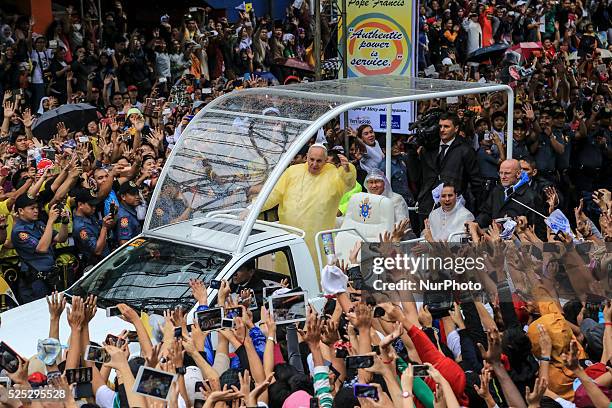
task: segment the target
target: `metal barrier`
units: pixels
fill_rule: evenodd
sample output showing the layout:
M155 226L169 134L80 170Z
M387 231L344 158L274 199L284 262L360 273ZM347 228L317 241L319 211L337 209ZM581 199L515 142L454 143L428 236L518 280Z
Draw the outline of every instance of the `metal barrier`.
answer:
M448 239L447 237L447 242L451 242L451 238L454 238L456 236L468 236L469 238L469 234L465 232L457 232L449 234Z
M305 239L305 232L301 229L276 222L265 221L261 220L257 220L256 223L283 229L289 232L297 234L300 238ZM223 213L217 213L205 218L225 218L237 220L241 219L237 216L233 215L222 212Z
M353 231L361 238L363 242L369 242L357 229L353 228L339 228L335 229L320 231L315 234L315 245L320 268L321 267L326 264L323 260L320 247L319 242L320 237L325 233L330 233L334 234L335 233L349 231Z

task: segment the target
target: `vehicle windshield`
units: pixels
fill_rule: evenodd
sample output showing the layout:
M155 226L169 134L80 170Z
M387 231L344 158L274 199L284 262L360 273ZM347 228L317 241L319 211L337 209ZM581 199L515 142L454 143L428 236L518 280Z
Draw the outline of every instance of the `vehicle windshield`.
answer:
M190 279L198 279L204 281L207 286L231 259L230 255L191 246L183 245L154 238L137 238L122 250L109 257L86 277L71 287L67 292L70 295L83 297L92 294L98 296L98 306L104 308L121 303L125 303L138 310L157 311L180 306L190 310L194 303L188 284Z

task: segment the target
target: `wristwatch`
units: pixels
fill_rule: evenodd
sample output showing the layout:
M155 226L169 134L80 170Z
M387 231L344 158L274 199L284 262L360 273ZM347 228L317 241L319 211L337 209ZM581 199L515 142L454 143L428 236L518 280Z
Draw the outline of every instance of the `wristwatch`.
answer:
M549 362L551 361L551 357L549 356L542 356L537 359L540 361L545 361Z
M186 373L186 369L183 365L182 367L177 367L176 369L176 373L180 375L185 375Z

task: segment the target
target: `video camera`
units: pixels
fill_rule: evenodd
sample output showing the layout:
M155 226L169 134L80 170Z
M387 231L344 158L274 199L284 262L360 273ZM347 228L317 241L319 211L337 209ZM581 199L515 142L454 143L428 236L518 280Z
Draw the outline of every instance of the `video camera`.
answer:
M416 121L411 123L409 126L409 131L415 131L415 140L412 142L418 146L422 146L426 148L431 148L439 144L439 119L443 112L443 111L436 109L431 111Z

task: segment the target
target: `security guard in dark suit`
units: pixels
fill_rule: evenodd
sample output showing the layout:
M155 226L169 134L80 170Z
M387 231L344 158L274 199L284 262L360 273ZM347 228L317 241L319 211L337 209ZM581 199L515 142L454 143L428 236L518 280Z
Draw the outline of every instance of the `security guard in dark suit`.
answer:
M457 133L459 121L456 115L447 113L440 116L439 120L440 130L440 143L422 151L419 158L422 170L421 183L418 199L418 210L421 223L426 219L433 208L434 203L431 191L443 181L453 182L458 188L468 203L467 207L474 207L474 202L480 195L482 183L476 154L472 146L461 141ZM471 189L471 197L468 193L468 184Z
M87 189L80 189L76 195L76 209L73 222L73 237L75 244L82 256L82 264L86 267L94 265L110 253L109 246L107 240L115 224L114 219L114 215L109 214L101 221L95 216L96 208L100 201Z
M139 190L135 183L129 181L122 184L119 189L118 194L120 201L117 217L118 221L116 227L116 234L119 245L122 245L139 234L141 231L140 223L137 217L136 208L140 203L140 197Z
M54 287L57 280L57 274L53 244L65 242L68 237L68 230L67 225L69 221L67 210L60 210L56 204L50 209L47 224L39 220L39 208L36 199L29 197L26 193L18 197L14 207L18 214L18 218L12 229L11 238L14 247L21 261L21 272L19 286L19 295L21 302L26 303L46 296L53 290L62 288ZM62 224L59 232L55 232L52 225L62 216Z
M546 226L542 217L524 206L527 206L542 214L546 214L544 203L537 193L526 183L518 187L515 187L521 175L521 169L518 160L514 159L510 159L501 163L499 172L500 174L500 184L494 188L487 199L480 208L480 213L477 217L476 220L481 228L487 228L495 219L509 217L526 216L530 225L534 225L536 234L542 239L546 239ZM517 201L525 205L518 204Z

